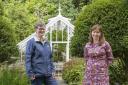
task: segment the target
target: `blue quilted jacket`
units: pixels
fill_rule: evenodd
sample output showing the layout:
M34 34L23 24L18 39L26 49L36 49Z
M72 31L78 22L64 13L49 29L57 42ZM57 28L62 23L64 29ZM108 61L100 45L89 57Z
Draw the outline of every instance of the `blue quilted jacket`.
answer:
M46 76L50 76L54 70L54 68L53 63L51 57L52 59L52 55L51 48L49 42L45 41L47 42L43 43L39 41L35 41L35 39L34 38L30 39L27 43L26 52L25 56L26 54L25 60L26 72L29 77L33 76L31 75L40 76L44 75Z

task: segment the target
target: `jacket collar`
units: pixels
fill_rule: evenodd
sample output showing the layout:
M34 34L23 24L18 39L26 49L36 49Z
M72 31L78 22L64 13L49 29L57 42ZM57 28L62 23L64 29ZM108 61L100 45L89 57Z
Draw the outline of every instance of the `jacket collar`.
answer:
M46 38L43 40L41 42L35 34L34 39L36 42L40 42L44 44L46 41L47 43L47 39Z

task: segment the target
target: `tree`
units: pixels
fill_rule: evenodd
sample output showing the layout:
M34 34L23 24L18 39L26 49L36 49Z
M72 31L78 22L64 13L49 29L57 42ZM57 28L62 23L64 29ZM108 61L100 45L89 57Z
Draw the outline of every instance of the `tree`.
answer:
M49 3L48 4L46 0L25 0L27 1L23 0L22 1L16 0L12 0L4 2L5 10L5 16L8 17L15 26L17 37L18 38L17 43L22 40L26 38L29 35L34 32L34 26L35 22L37 22L39 20L44 20L42 21L46 22L48 21L48 17L49 19L54 13L55 6L53 4Z
M17 37L17 41L18 43L21 39L22 40L33 32L33 31L32 27L33 29L33 24L36 19L32 14L29 14L29 12L26 7L25 3L24 3L17 1L12 1L4 3L5 9L4 15L11 20L11 21L14 26L15 31L16 30Z
M77 7L80 12L80 9L85 5L89 5L87 4L91 3L92 0L73 0L72 2L74 5L76 9Z
M1 1L0 5L0 9L1 13L0 14L1 14L0 19L0 62L8 61L10 58L10 57L15 56L16 50L16 45L15 47L16 42L15 38L16 39L15 31L13 27L13 24L12 26L10 20L3 15L4 14L3 11L4 13L3 9L3 5L1 4L3 4Z

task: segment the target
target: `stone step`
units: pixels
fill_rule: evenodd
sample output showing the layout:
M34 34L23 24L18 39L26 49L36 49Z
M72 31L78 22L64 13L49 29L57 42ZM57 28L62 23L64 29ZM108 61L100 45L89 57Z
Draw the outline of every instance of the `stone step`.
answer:
M63 81L65 80L60 79L58 81L57 79L58 85L68 85Z

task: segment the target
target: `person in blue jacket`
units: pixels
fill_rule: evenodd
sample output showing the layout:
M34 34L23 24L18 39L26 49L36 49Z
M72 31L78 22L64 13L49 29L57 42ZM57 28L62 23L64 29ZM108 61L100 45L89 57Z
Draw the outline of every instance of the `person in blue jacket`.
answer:
M46 28L44 23L40 22L38 22L35 26L36 36L35 34L34 38L30 39L27 43L26 52L25 62L26 68L26 72L28 76L31 80L31 84L34 85L43 85L41 84L48 85L57 85L57 83L55 79L54 73L55 71L53 63L51 57L52 59L52 53L51 49L50 44L45 38L44 36Z

